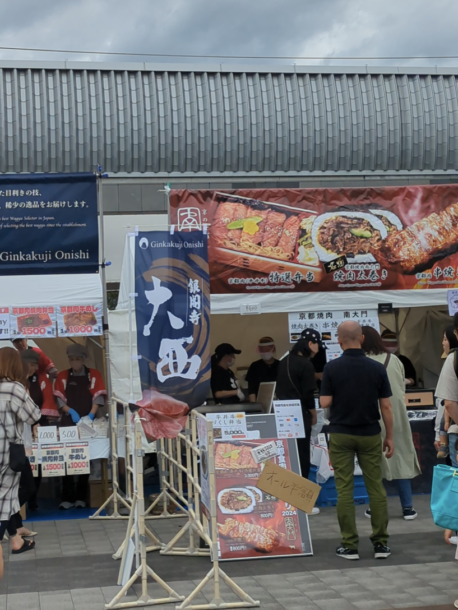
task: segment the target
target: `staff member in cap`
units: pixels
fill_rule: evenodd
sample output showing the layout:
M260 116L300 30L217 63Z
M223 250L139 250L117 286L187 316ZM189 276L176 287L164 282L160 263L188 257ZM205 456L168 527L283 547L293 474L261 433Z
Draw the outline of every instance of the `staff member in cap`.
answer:
M267 336L260 339L258 345L257 350L261 358L251 364L246 375L246 380L248 384L249 401L255 404L259 389L261 382L276 382L278 372L279 360L275 358L276 349L274 340L271 337Z
M27 340L23 338L13 340L13 344L16 349L21 353L25 351L33 351L39 354L39 360L38 371L39 375L47 374L51 378L56 377L58 371L56 367L49 357L38 347L28 347Z
M395 354L402 363L404 367L405 374L405 378L404 382L406 387L416 386L416 370L410 359L405 356L399 354L399 347L396 333L386 328L382 333L381 336L383 343L388 353Z
M211 386L212 391L216 404L233 404L245 401L245 396L239 386L237 378L231 369L235 362L236 356L241 354L241 350L236 349L230 344L224 343L217 346L212 357Z
M74 343L67 348L67 354L71 368L58 374L54 389L54 394L58 400L59 408L62 414L61 426L71 426L77 424L82 417L88 416L93 420L96 415L99 405L104 405L106 392L103 380L99 371L85 366L85 361L87 354L84 348L79 344ZM71 475L63 477L63 485L62 502L59 508L66 510L74 506L78 508L85 508L89 474L79 475L78 482L75 490L75 482L76 476Z
M288 355L280 361L277 381L276 392L278 400L300 400L302 408L306 438L297 439L297 443L302 476L308 478L310 467L310 442L312 425L316 424L317 418L314 394L316 390L316 384L315 371L311 360L321 347L321 336L319 332L313 329L306 329L301 333L301 337L293 347ZM315 514L319 512L319 509L314 510Z

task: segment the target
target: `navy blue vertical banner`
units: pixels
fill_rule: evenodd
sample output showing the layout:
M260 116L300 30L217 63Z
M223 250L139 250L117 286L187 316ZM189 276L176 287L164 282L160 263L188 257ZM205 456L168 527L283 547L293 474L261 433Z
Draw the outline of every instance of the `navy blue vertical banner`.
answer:
M76 273L97 273L99 266L98 222L96 175L87 173L79 174L25 174L11 175L7 174L0 176L0 275L20 275Z
M201 405L207 398L210 380L210 298L207 235L200 231L171 234L167 231L139 232L135 246L135 273L137 344L142 391L153 389L183 402L191 408Z

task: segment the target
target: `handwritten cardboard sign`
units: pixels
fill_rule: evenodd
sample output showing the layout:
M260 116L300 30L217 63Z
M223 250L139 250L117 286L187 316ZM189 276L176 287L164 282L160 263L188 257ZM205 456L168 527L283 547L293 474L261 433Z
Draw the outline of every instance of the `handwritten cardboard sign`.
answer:
M261 490L288 503L297 508L309 514L311 513L322 487L304 478L299 475L277 465L268 460L257 483L257 487Z

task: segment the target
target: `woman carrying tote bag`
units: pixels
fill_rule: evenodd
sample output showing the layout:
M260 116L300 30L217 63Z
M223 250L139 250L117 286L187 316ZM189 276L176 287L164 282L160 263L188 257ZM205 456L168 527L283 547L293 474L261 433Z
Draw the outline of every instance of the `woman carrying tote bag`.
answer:
M41 413L39 409L31 399L22 383L23 377L23 366L19 352L13 348L5 347L0 350L0 542L7 530L9 535L14 555L34 548L34 543L28 540L23 540L21 536L17 534L14 515L19 512L20 507L18 491L21 473L11 469L10 463L11 458L16 462L15 469L20 468L21 454L25 455L25 451L21 449L24 427L24 423L32 425L40 419ZM0 579L3 574L3 555L0 554Z
M367 356L379 362L385 366L393 395L391 399L394 423L393 431L396 450L394 456L390 459L382 459L382 473L384 478L395 483L397 488L401 503L404 520L412 520L416 518L417 514L412 505L411 479L419 475L421 471L413 442L411 429L405 404L405 397L404 368L402 362L393 354L388 353L379 334L374 328L367 326L362 326L364 340L362 347ZM370 512L366 510L366 516L370 517Z

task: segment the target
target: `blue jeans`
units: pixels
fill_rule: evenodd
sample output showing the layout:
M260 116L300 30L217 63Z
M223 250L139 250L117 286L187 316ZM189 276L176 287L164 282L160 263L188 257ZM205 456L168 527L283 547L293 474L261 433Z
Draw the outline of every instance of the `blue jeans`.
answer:
M397 479L393 482L395 482L400 499L401 505L403 510L409 508L410 510L413 506L412 494L411 483L411 479Z
M454 433L450 433L452 434L448 434L449 446L450 457L452 465L454 468L458 468L457 451L456 447L456 443L458 439L458 434Z

